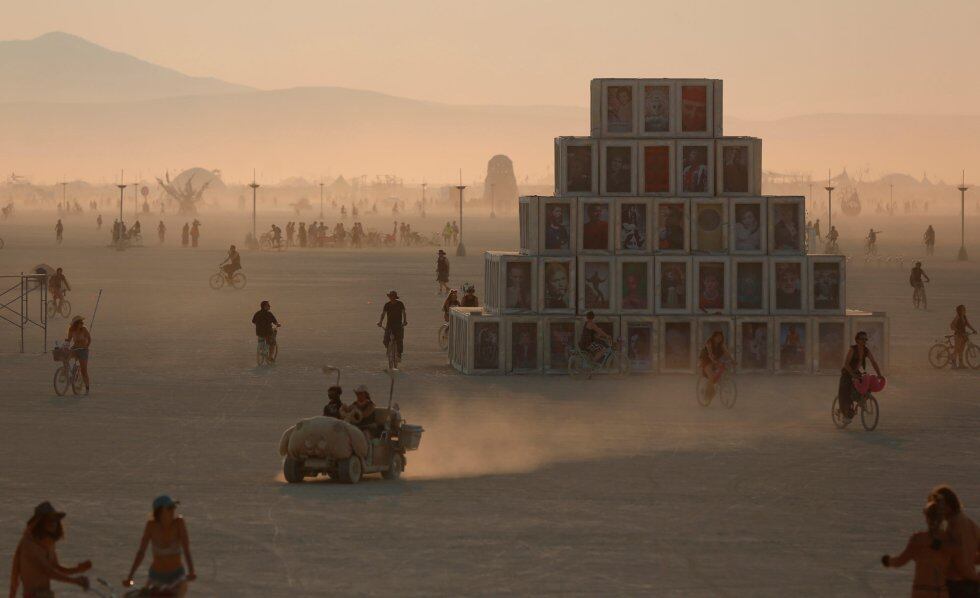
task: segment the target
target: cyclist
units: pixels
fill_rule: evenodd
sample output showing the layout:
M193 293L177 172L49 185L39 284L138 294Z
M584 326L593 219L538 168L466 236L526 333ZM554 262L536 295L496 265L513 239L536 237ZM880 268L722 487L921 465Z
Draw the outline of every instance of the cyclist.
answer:
M134 583L133 577L143 560L148 546L151 550L152 562L149 569L147 587L169 588L174 587L176 596L186 596L188 582L196 579L195 568L191 557L188 532L183 518L176 514L176 508L179 503L167 495L160 495L152 501L152 517L145 525L137 554L127 577L123 582L123 587L131 587ZM185 570L183 562L186 558L188 570Z
M976 334L976 330L967 319L965 306L961 304L956 307L956 315L950 324L950 328L954 333L954 369L960 369L966 367L964 361L964 353L968 338L967 329Z
M253 315L252 322L255 326L255 335L266 342L269 348L269 352L268 361L275 362L276 333L275 330L281 326L272 312L269 301L263 300L260 304L260 310Z
M377 324L378 327L383 327L385 331L383 342L386 349L393 340L396 344L397 361L401 361L404 347L404 327L408 325L407 318L407 311L404 304L399 300L397 291L392 290L387 293L388 301L384 306ZM387 320L385 324L381 323Z
M475 288L472 284L466 283L464 286L464 295L460 301L460 307L479 307L480 305L479 301L475 293Z
M442 309L444 313L444 318L447 323L450 318L450 311L453 307L460 306L461 304L458 298L458 293L456 289L451 289L443 304Z
M60 564L56 550L56 545L64 536L64 528L62 523L65 513L56 511L50 502L45 501L37 505L22 535L14 554L11 573L10 596L16 596L19 585L23 585L23 595L27 597L53 596L49 583L54 580L64 583L77 585L85 590L89 589L89 580L86 576L76 575L90 569L92 565L91 561L84 561L73 567L67 567Z
M923 241L926 247L927 255L934 255L935 239L935 231L931 224L929 224L923 236Z
M439 248L438 253L436 269L437 276L437 280L439 287L437 293L441 294L449 291L448 287L450 264L448 259L444 250L440 249Z
M49 278L48 285L48 290L52 294L56 310L60 309L66 291L70 291L71 287L63 273L62 268L58 267L54 275Z
M92 339L89 331L84 324L84 316L77 315L72 318L66 341L70 343L70 352L78 361L82 377L85 387L85 394L89 395L90 381L87 367L89 358L89 349Z
M612 338L596 324L594 312L590 311L586 313L586 319L579 342L579 348L588 355L592 362L597 364L612 342Z
M924 282L931 282L930 279L923 270L921 262L917 261L911 271L909 279L909 283L913 288L913 303L915 300L915 293L921 289L923 310L926 308L926 296L924 286Z
M231 245L227 256L219 265L225 273L228 280L230 282L235 272L242 269L241 262L241 257L237 250L235 245Z
M841 414L848 421L854 417L853 404L854 382L860 379L866 369L866 361L869 359L878 377L884 378L879 366L867 346L868 334L860 330L855 337L855 344L850 347L844 361L839 381L838 398Z
M725 342L723 331L716 330L708 339L702 348L699 357L699 368L707 381L705 392L707 398L713 398L715 394L715 385L724 371L725 365L721 360L726 359L732 363L734 360Z

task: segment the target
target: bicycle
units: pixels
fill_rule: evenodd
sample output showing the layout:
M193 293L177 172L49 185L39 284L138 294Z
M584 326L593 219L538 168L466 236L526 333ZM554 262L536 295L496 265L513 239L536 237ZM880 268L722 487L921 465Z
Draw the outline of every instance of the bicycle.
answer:
M52 355L55 361L61 363L54 372L53 383L57 396L65 396L70 387L74 395L82 394L84 387L84 381L81 376L80 365L77 358L72 355L68 346L64 344L58 344L52 351Z
M449 339L449 322L440 325L438 333L438 345L441 350L445 351L448 349Z
M400 358L397 351L397 342L393 334L386 345L386 354L388 365L388 371L396 371L400 362Z
M265 362L270 365L274 364L278 356L279 345L276 340L277 334L277 330L273 328L272 337L275 342L271 346L264 337L258 337L257 342L257 351L256 353L257 367L261 367Z
M215 290L219 290L227 284L231 285L234 289L238 290L243 289L246 285L247 279L243 272L239 270L230 276L219 266L218 272L212 275L209 280L210 287Z
M860 411L861 417L862 425L866 431L872 431L876 428L879 418L879 407L876 398L869 392L861 394L856 388L852 392L858 395L853 402ZM832 406L832 418L835 425L838 429L842 429L849 425L853 417L845 417L840 409L839 396L834 398Z
M934 368L939 369L953 365L955 353L954 334L943 336L945 342L938 341L929 349L928 356L929 362ZM976 345L968 338L966 347L964 349L963 358L966 363L971 369L976 369L980 368L980 346Z
M572 378L579 379L583 377L590 380L595 372L608 372L617 377L623 377L629 374L631 369L631 362L625 352L623 342L621 338L610 345L606 345L602 355L598 360L594 360L589 352L573 347L569 349L568 370Z
M715 393L712 397L707 395L707 377L701 372L697 380L696 395L698 403L704 407L708 407L711 403L714 397L718 397L724 407L731 409L735 404L737 397L737 386L733 375L733 371L727 367L732 364L722 363L721 366L722 370L715 383Z
M169 585L156 585L148 583L142 587L124 591L121 598L131 598L150 597L155 598L174 597L178 596L180 585L186 580L182 580ZM101 598L117 598L119 595L112 587L108 581L102 578L96 578L96 582L102 588L101 590L94 585L90 587L90 591Z
M52 299L47 302L47 317L51 318L58 314L65 319L71 314L71 304L67 298L67 291L65 291L60 299L56 298Z
M915 309L927 309L926 293L925 291L924 284L921 284L914 287L913 296L913 305Z

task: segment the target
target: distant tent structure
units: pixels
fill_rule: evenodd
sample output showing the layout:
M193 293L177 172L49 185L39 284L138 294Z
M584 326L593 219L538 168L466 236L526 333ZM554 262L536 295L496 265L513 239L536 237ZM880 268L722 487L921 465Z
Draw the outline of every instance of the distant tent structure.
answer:
M351 184L346 181L342 175L339 175L331 184L325 187L327 191L332 197L344 199L350 195L352 189Z

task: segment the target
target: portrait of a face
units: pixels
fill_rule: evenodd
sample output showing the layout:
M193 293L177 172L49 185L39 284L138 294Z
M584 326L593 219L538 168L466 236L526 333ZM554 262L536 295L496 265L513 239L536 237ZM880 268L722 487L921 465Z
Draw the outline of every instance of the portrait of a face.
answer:
M561 203L555 203L553 204L546 204L545 209L546 216L545 237L545 249L566 251L570 249L570 237L569 233L570 221L570 205Z
M804 322L784 322L779 324L779 336L780 368L798 368L805 367L806 363L806 330Z
M632 88L628 86L617 86L613 85L606 88L607 98L607 124L608 132L613 133L631 133L633 130L633 105Z
M750 369L767 369L769 361L768 323L762 322L747 322L741 325L740 350L743 367Z
M743 251L758 251L762 249L761 212L761 206L757 204L735 204L734 210L735 222L735 249Z
M592 191L593 185L592 154L593 148L589 146L566 146L566 187L569 192L579 192L588 193Z
M608 146L606 150L606 177L605 188L608 193L632 193L632 147L626 146Z
M685 247L686 236L684 212L684 204L665 204L658 205L657 219L658 223L658 245L660 250L668 250L683 251Z
M818 359L818 369L825 370L830 370L839 368L844 359L845 326L844 322L820 322L817 327Z
M478 322L474 324L474 369L499 369L499 322Z
M610 226L608 205L604 203L588 203L584 205L585 221L583 225L583 232L582 243L583 249L590 250L605 250L609 249L609 236Z
M586 261L583 269L584 277L584 305L586 309L610 309L610 292L611 288L610 279L610 263L604 262Z
M687 279L687 264L683 262L663 262L661 268L660 295L661 307L671 309L686 309L687 305L686 287Z
M549 348L548 365L550 369L559 370L567 369L568 357L569 350L573 347L575 338L575 324L572 322L551 322L548 329L549 339Z
M691 369L691 322L665 322L664 327L664 367L671 369Z
M802 270L802 263L790 262L788 263L776 263L774 267L776 288L775 299L775 309L780 310L802 310L802 294L801 290Z
M621 309L628 310L645 310L649 308L650 298L648 294L648 265L643 262L623 262L621 274Z
M531 264L528 262L506 262L506 270L505 307L509 309L516 309L527 310L531 309Z
M645 250L647 246L647 229L646 220L647 206L643 204L619 204L620 214L620 249L627 250Z
M764 264L755 262L736 263L736 309L751 310L758 310L763 308L764 284Z
M644 193L670 193L670 146L644 146L643 151L644 187Z
M626 327L626 333L625 337L627 344L628 357L633 368L639 370L643 370L652 368L653 362L653 351L652 342L653 338L652 329L652 324L648 323L629 323Z
M545 286L544 305L546 309L569 309L573 307L570 269L571 265L567 262L545 262Z
M513 369L519 369L530 370L537 369L538 365L537 360L537 345L538 341L537 330L537 324L533 322L517 322L512 324L511 333L511 352Z
M813 303L815 309L826 310L837 310L841 309L840 300L840 287L841 279L840 264L832 262L818 262L813 265Z
M643 113L644 131L648 133L654 133L669 132L670 128L669 112L670 108L670 88L666 86L644 86L643 93Z
M681 127L683 132L707 132L707 88L702 85L696 85L694 86L682 86L681 91L682 112L681 117Z
M736 193L747 193L749 189L749 162L748 158L749 152L747 146L728 146L722 148L723 192Z
M778 203L774 208L776 221L774 226L773 249L779 251L799 251L802 247L802 232L799 226L800 205L793 203Z
M699 310L716 311L725 309L725 272L724 263L718 262L704 262L699 264L698 273L698 292Z
M682 191L690 193L707 193L709 178L708 165L708 148L704 146L697 146L689 145L683 147L682 156Z
M715 204L696 204L697 224L697 250L705 252L721 252L726 250L725 244L724 229L725 224L722 206Z

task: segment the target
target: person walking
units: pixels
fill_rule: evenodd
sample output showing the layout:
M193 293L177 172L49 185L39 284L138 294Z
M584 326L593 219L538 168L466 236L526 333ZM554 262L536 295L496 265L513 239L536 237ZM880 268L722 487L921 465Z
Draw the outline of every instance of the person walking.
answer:
M192 247L196 248L198 247L200 232L200 227L201 223L196 219L195 219L192 224L190 233L192 242Z
M946 586L949 598L976 598L980 593L980 580L976 568L976 560L980 552L980 527L963 512L962 503L954 491L948 486L942 485L933 489L928 496L928 502L937 502L942 517L945 521L946 527L952 546L952 559L946 573Z
M165 237L167 228L161 219L158 226L158 235L159 243L162 244L165 242Z
M190 227L186 221L182 229L181 239L182 247L189 247L189 241L190 233L189 235Z
M438 288L437 295L441 295L449 292L448 282L449 280L450 264L448 259L444 250L440 249L438 252L437 263L436 268Z
M56 240L59 245L63 242L63 235L64 227L60 218L57 221L55 228L56 236Z

